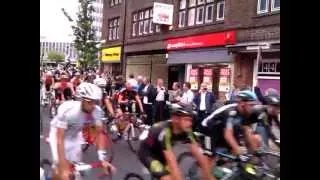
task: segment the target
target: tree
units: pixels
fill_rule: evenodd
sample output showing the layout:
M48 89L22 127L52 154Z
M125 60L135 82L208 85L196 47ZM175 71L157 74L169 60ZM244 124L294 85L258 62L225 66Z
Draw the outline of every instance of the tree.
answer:
M48 55L48 59L51 61L59 62L63 62L65 58L65 55L57 52L49 52Z
M87 68L87 67L95 64L96 63L98 48L95 46L99 43L97 42L96 41L95 30L92 25L93 21L92 13L95 11L93 5L91 4L95 1L93 0L80 0L78 1L80 6L79 11L77 15L76 25L72 26L74 37L75 35L74 46L78 51L79 63L81 67ZM61 9L63 13L70 22L73 22L73 20L66 11L63 8Z

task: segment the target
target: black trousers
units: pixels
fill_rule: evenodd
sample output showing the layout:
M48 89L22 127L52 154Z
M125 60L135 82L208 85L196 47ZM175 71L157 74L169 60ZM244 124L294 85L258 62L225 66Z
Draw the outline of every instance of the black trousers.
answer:
M198 114L198 115L193 125L193 129L196 131L200 131L201 133L202 127L201 129L201 124L204 119L210 115L210 114L205 111L200 111L199 109Z
M154 124L153 123L154 115L153 111L154 111L153 105L151 104L143 104L144 112L146 113L147 117L145 123L145 124L150 125Z
M156 101L155 104L155 122L157 122L165 120L164 117L164 108L166 104L165 105L165 101Z

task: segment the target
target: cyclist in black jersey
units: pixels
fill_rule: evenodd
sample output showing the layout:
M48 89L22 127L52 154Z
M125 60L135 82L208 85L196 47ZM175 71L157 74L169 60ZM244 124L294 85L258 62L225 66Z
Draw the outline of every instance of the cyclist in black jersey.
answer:
M238 155L242 154L240 146L240 142L242 135L249 150L256 151L260 147L261 141L261 137L254 133L251 126L258 121L252 117L253 107L258 104L257 99L254 93L248 90L238 92L236 103L226 105L219 108L213 112L213 113L203 120L202 125L203 126L202 131L206 136L206 138L209 138L209 142L204 143L204 151L208 158L208 163L213 164L214 162L215 152L220 150L227 151L231 151L233 154Z
M195 137L192 131L192 126L193 116L195 115L193 111L185 108L173 108L171 114L171 120L157 123L153 125L149 131L147 138L142 141L140 147L138 151L138 156L143 165L148 168L153 177L162 180L182 180L182 176L174 153L172 150L172 146L178 141L182 141L189 144L189 148L192 154L199 163L201 168L204 179L209 180L213 180L214 178L211 174L210 168L207 163L205 157L201 153L199 146L196 142Z

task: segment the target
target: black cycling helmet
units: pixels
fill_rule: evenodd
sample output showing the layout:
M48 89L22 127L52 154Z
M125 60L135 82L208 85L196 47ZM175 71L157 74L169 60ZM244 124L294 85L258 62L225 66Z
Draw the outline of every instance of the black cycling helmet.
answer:
M244 91L239 91L237 95L237 99L238 97L240 101L257 101L257 97L254 92L253 92L249 90L242 90Z
M280 96L271 94L272 95L268 95L264 97L267 105L268 105L280 106Z
M171 105L170 108L171 115L184 116L189 116L193 118L196 117L197 114L196 111L193 110L192 106L183 106L175 105Z

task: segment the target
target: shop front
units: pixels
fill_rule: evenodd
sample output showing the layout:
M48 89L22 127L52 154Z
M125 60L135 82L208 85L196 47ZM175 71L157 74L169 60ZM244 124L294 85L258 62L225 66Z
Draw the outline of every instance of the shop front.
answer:
M175 67L180 69L175 76L184 77L183 81L190 82L192 90L197 91L203 81L208 84L208 90L214 92L214 94L220 98L224 98L225 93L230 90L232 79L232 71L233 65L232 61L233 59L232 55L228 53L226 45L235 43L235 31L226 31L228 32L223 32L200 35L182 38L171 39L167 40L168 60L169 69ZM169 74L169 80L173 75ZM177 78L181 82L182 78Z
M260 87L263 94L266 90L270 88L277 90L280 94L280 41L266 41L241 43L234 45L228 46L229 51L235 55L236 62L235 60L235 85L239 87L247 86L252 87L256 86Z
M121 47L119 46L120 47L116 47L106 48L102 49L101 54L101 59L103 67L103 72L107 72L110 73L115 76L120 74L120 67L121 51Z

